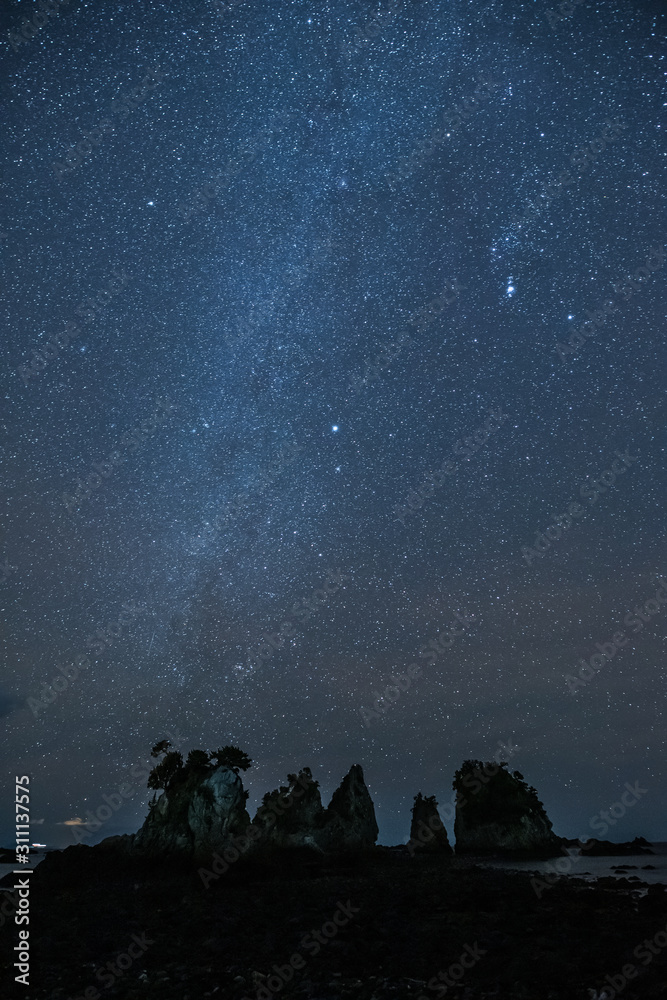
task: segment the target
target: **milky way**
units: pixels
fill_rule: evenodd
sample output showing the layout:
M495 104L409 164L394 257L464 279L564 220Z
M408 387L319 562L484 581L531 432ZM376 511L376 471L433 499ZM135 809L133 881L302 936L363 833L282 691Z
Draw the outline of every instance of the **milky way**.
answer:
M492 760L500 741L518 748L512 761L538 789L558 833L574 836L631 781L650 790L613 836L667 838L662 824L666 613L655 597L667 567L664 525L666 248L665 187L665 20L658 3L555 5L536 2L408 0L373 7L347 2L115 4L69 0L35 27L32 4L10 0L1 15L5 159L0 236L4 265L1 605L4 619L0 706L7 779L29 772L41 842L71 844L67 823L101 801L166 732L178 733L181 749L239 744L257 763L246 775L253 805L290 772L309 765L327 797L353 762L362 763L386 844L407 840L411 799L419 791L449 802L454 771L467 756ZM620 629L630 640L575 689L568 680ZM97 836L136 829L146 810L144 788ZM650 601L645 624L636 631L623 620ZM9 813L1 838L12 840Z

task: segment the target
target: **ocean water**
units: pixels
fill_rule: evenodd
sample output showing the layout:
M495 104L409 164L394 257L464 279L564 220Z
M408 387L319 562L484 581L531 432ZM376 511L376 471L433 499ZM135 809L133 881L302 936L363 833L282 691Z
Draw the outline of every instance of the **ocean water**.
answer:
M29 855L29 864L25 865L19 864L0 864L0 881L4 876L20 869L24 870L27 868L33 869L46 857L45 853L40 852Z
M667 842L654 842L651 847L655 855L625 855L597 857L581 856L580 852L571 856L569 870L567 864L569 856L563 855L544 861L531 860L521 861L468 856L456 860L463 868L474 864L511 871L546 873L553 874L554 870L565 876L577 877L593 881L602 877L629 878L634 875L641 881L649 884L660 883L667 885ZM28 867L5 864L0 864L0 878L18 869ZM30 868L35 868L45 857L44 853L30 855ZM628 871L614 871L621 866L628 866ZM651 865L653 869L646 869L646 865Z
M592 881L604 877L628 878L635 876L641 881L649 884L660 883L667 884L667 842L655 842L650 845L654 855L588 856L577 849L570 849L576 852L571 856L565 854L545 861L528 860L524 861L514 860L477 858L471 856L465 857L465 863L515 871L553 874L554 870L563 876L581 878ZM613 870L621 866L627 866L628 870L620 871ZM649 864L653 870L646 868Z

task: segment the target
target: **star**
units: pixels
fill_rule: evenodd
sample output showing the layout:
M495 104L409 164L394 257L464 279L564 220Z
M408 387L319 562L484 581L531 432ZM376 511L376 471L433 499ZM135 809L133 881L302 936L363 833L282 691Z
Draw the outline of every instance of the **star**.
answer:
M0 681L0 716L11 754L49 794L47 825L70 793L96 808L121 780L104 751L111 739L134 762L178 720L193 743L236 741L264 767L282 757L286 773L311 761L328 783L359 756L381 798L389 796L397 759L408 804L420 787L443 788L442 722L452 769L467 756L491 759L499 737L542 735L550 760L535 745L521 762L567 833L659 761L664 712L650 691L665 636L660 618L572 698L563 680L617 633L629 608L654 604L665 472L659 407L667 352L664 245L656 155L655 77L662 72L655 14L612 0L602 33L594 5L486 2L488 23L508 24L501 58L473 3L382 4L383 13L350 3L320 5L209 0L173 28L165 4L124 4L122 31L99 0L86 0L86 17L60 22L38 13L22 35L23 3L13 3L5 39L12 70L11 151L2 186L17 211L0 228L7 274L2 470L8 528L0 547L4 680ZM418 660L424 678L371 728L358 712ZM480 619L433 671L420 651L453 627L455 609ZM667 837L657 793L628 818L622 832ZM400 843L410 817L383 809L380 843ZM92 664L64 687L68 664L88 651ZM99 833L136 830L128 808ZM47 691L61 674L37 719L24 700ZM640 456L621 476L615 451ZM281 626L291 620L299 638L280 645ZM56 822L43 837L66 846ZM251 649L272 655L247 669ZM122 603L151 612L126 616ZM577 796L562 793L574 774Z

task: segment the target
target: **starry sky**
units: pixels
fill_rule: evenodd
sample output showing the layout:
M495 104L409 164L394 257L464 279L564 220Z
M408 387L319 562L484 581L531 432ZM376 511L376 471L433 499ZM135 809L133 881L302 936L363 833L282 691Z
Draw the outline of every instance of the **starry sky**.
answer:
M665 17L658 2L586 2L559 16L546 0L382 0L381 6L345 1L69 2L47 17L29 0L4 0L0 22L4 163L0 226L3 284L0 606L3 612L0 705L5 785L18 773L31 775L33 839L59 847L73 843L72 824L129 781L137 792L86 842L137 829L146 813L146 782L127 775L169 731L181 749L239 744L257 763L245 776L252 808L291 771L310 765L326 801L352 763L361 762L374 800L383 844L407 840L412 797L419 791L449 802L454 771L468 756L491 761L501 744L544 802L557 833L577 837L636 780L648 791L608 836L667 839L664 811L666 607L653 599L667 568L665 535L666 81ZM620 629L628 641L579 687L565 681ZM413 662L423 668L406 689L372 705ZM11 791L0 824L0 844L13 842ZM48 685L88 661L47 704ZM576 331L596 316L591 336Z

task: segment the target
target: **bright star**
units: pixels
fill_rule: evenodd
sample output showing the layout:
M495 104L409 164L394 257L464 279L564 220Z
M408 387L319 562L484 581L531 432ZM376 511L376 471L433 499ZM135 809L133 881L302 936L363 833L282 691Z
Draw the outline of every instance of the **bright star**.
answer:
M332 425L332 432L337 432L339 429L338 425Z

